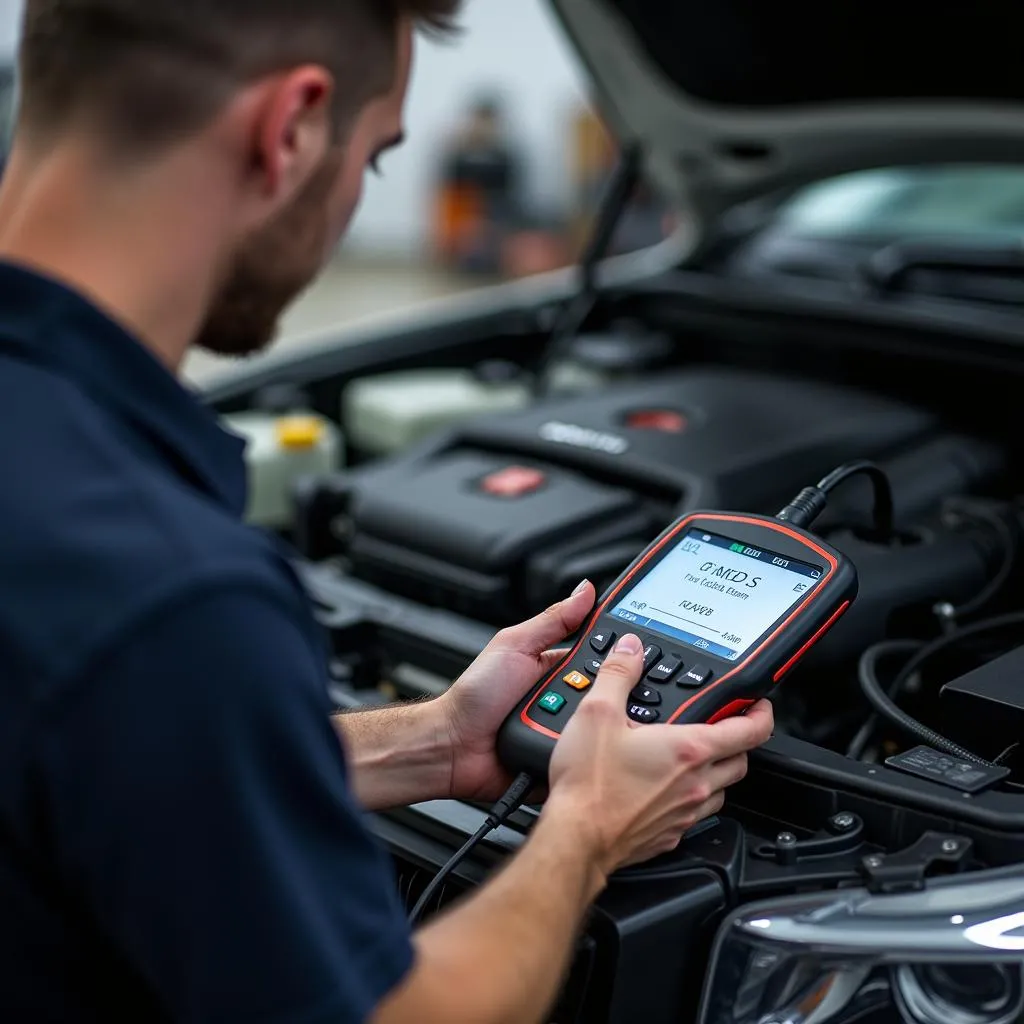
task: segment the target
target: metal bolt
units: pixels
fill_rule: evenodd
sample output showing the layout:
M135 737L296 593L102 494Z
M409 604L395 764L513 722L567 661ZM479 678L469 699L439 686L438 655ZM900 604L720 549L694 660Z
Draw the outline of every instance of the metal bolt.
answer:
M952 853L959 849L960 843L954 839L947 839L942 842L941 847L942 852L948 853Z
M864 863L870 868L877 868L882 866L883 862L883 857L876 855L872 855L864 859Z
M797 841L796 836L790 832L780 832L776 838L776 843L781 846L788 846L795 845Z
M836 828L842 830L846 830L852 827L855 823L855 818L850 812L840 812L832 817L831 824Z

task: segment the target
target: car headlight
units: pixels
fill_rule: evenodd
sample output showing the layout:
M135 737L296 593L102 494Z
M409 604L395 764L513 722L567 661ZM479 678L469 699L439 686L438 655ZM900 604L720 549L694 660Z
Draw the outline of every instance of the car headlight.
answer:
M1015 867L1012 871L982 872L935 881L922 891L896 895L875 895L862 888L768 901L746 907L727 918L717 934L698 1024L887 1024L1021 1024L1024 1020L1024 871Z

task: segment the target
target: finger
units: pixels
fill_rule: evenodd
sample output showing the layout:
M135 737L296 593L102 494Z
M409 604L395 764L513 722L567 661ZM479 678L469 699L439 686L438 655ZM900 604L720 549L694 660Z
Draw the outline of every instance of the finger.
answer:
M549 648L558 643L577 630L593 607L596 599L596 590L589 581L584 580L568 598L551 606L535 617L517 625L502 630L492 642L493 648L526 654L537 658Z
M748 759L746 753L741 753L720 761L708 768L707 775L708 782L715 791L723 790L740 782L745 778L748 768Z
M717 814L722 810L725 800L725 794L721 791L717 791L688 816L692 821L690 828Z
M643 670L643 645L641 640L633 634L625 634L616 644L611 653L605 660L597 674L596 680L588 699L606 699L624 706L630 691L638 682Z
M757 748L771 737L774 726L773 713L769 701L760 701L745 714L727 718L713 724L705 725L683 726L679 732L687 731L690 735L680 738L686 744L696 743L710 754L710 761L721 761L733 755Z
M542 672L546 672L552 669L569 654L570 648L558 648L543 652L540 656L539 660Z

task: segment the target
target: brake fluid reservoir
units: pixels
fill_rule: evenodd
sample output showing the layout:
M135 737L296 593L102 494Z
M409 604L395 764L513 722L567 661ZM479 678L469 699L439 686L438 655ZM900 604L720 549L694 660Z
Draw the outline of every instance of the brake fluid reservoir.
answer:
M344 455L344 442L339 428L325 417L309 412L281 414L258 411L225 415L221 420L225 428L246 440L245 456L249 488L246 519L253 524L276 529L289 528L292 524L292 489L297 479L303 476L329 474L341 468Z
M530 387L520 378L455 369L427 369L363 378L348 386L342 397L342 419L352 446L370 454L383 455L401 450L431 433L458 422L481 414L524 408L530 400Z

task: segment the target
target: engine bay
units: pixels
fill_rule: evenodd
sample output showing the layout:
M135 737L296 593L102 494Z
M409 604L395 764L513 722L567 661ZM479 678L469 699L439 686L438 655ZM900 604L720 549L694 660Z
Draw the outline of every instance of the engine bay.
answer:
M601 592L669 522L696 508L774 514L795 493L846 461L870 458L890 479L895 511L893 534L879 538L872 523L872 489L862 477L840 485L813 530L854 562L861 585L856 603L773 694L778 733L752 760L748 778L731 792L725 812L669 856L625 873L599 902L552 1020L675 1020L694 1003L715 923L727 909L763 897L861 884L896 893L933 873L1012 864L1024 856L1024 772L1016 726L1024 721L1024 688L1003 656L1021 644L1019 452L992 432L916 398L915 388L869 387L870 373L831 374L704 357L686 362L654 335L631 338L583 335L572 366L564 362L540 384L525 359L348 375L332 393L335 466L308 469L291 482L291 519L273 524L299 550L298 568L330 638L332 698L344 710L442 693L501 627L537 613L589 577ZM415 903L437 866L477 825L482 809L443 801L376 816L376 829L392 851L406 904ZM539 809L524 806L439 893L438 908L478 881L523 841ZM696 965L685 996L654 983L640 1018L636 992L626 984L625 958L663 960L666 941ZM274 421L330 406L277 386L249 406Z
M861 581L861 594L848 615L815 650L778 696L777 717L786 734L837 752L879 757L895 740L876 727L870 753L861 735L870 711L858 687L858 659L879 640L925 641L953 627L958 608L1003 612L1016 555L1017 505L1003 497L1012 468L1009 457L989 440L948 430L934 413L888 397L781 374L701 366L605 384L588 392L542 396L507 411L478 414L434 431L393 453L359 458L346 470L301 481L294 534L310 575L356 618L363 604L384 614L386 642L367 660L339 639L335 645L359 698L377 699L377 683L387 679L383 694L413 697L440 691L497 628L535 614L589 577L600 591L673 519L695 509L718 508L773 514L788 497L844 461L868 457L882 467L891 481L896 507L896 532L883 540L872 535L870 486L854 479L837 492L815 531L853 560ZM927 689L914 686L904 696L919 711Z

